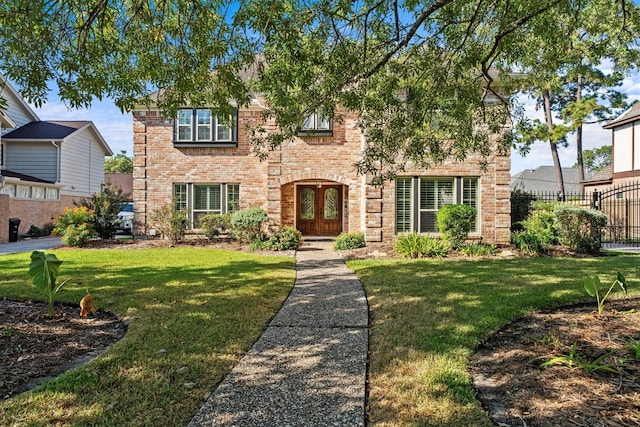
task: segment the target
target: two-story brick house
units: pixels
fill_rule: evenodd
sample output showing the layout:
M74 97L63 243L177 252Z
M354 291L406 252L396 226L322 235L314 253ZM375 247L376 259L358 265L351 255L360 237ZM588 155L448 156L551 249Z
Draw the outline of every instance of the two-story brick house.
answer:
M197 229L199 217L206 212L223 213L241 207L262 206L275 224L294 226L306 236L335 236L342 232L363 231L368 242L393 241L398 233L412 231L427 233L436 231L435 215L443 204L460 203L472 205L478 209L476 228L470 235L490 243L507 244L510 238L510 155L492 155L484 171L478 157L470 157L464 162L451 161L425 170L409 169L393 182L388 182L381 188L370 185L370 180L356 173L354 166L364 148L364 136L357 125L356 113L338 112L344 120L332 122L313 114L307 118L298 137L284 143L262 162L252 153L244 125L262 120L261 100L255 98L249 108L239 108L231 128L218 121L207 108L184 108L174 117L164 117L160 111L143 107L133 111L134 133L134 187L133 194L137 233L152 233L151 214L173 200L179 207L188 209L192 226Z

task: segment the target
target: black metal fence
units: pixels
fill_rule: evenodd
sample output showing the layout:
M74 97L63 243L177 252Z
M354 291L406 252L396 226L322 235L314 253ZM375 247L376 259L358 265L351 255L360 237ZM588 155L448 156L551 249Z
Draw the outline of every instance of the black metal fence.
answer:
M631 182L618 185L602 191L596 190L585 194L575 193L570 193L560 197L556 192L529 193L530 199L539 201L558 202L593 208L605 213L609 219L601 242L613 245L621 244L635 246L640 246L640 182Z

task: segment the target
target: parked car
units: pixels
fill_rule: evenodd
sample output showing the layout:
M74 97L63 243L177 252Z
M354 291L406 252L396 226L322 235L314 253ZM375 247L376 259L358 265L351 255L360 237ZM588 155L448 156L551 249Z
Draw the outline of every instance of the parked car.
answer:
M133 204L134 203L130 202L123 205L120 212L118 213L118 217L117 230L121 230L133 235L133 220L134 216L133 209Z

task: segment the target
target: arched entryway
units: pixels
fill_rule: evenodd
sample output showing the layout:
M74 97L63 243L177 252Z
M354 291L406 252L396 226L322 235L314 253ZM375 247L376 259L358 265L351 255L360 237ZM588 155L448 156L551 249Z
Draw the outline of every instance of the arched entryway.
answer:
M342 232L343 228L343 198L344 186L333 182L319 182L317 183L301 183L296 186L296 201L295 205L296 217L296 227L303 235L312 236L336 236Z

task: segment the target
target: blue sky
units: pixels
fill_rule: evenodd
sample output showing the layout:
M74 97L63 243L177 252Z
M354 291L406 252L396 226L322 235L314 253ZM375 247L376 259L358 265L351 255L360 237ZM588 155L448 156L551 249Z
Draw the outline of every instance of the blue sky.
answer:
M33 108L42 120L92 120L115 154L124 149L130 157L133 152L133 143L132 116L127 113L121 113L111 100L97 101L88 109L72 110L60 101L56 93L52 93L47 104L40 108ZM538 142L531 147L531 151L526 157L522 157L514 151L511 157L511 173L515 174L525 169L532 169L539 166L549 166L553 164L548 143ZM587 125L583 131L584 149L589 149L610 144L611 138L611 131L604 130L600 125ZM630 101L640 99L640 77L639 73L634 73L626 78L620 90L628 95ZM570 167L576 162L575 136L570 136L569 147L560 149L561 166ZM527 100L527 109L529 117L538 117L542 119L542 111L535 111L533 100Z

